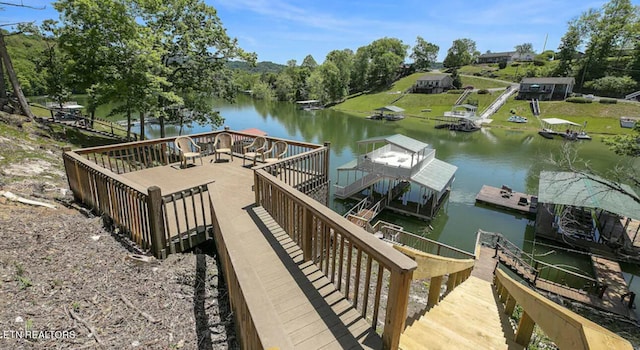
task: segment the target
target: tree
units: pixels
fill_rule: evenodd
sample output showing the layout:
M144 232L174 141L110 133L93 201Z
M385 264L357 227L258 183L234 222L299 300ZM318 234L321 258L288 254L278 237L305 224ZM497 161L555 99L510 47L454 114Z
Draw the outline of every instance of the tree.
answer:
M592 89L599 92L602 92L620 96L630 92L636 87L637 83L629 76L616 77L614 76L606 76L595 80L587 82L584 85L585 88Z
M625 156L636 157L640 157L640 143L637 142L640 137L640 123L636 123L633 129L633 133L625 135L617 135L609 138L605 138L604 141L616 154Z
M451 74L451 76L453 80L452 85L457 89L461 88L462 86L461 78L460 77L458 73L456 68L453 68Z
M316 61L313 57L312 55L307 55L303 60L301 67L305 67L309 69L311 71L313 71L318 65Z
M447 56L443 62L444 67L449 68L459 67L473 63L473 62L477 55L476 45L475 41L467 38L459 39L453 41L452 46L448 50Z
M334 101L338 101L343 99L344 97L348 95L351 81L351 73L353 65L353 57L354 55L352 51L348 49L342 50L334 50L328 53L325 59L325 63L328 62L332 62L336 67L339 71L339 90L341 91Z
M565 77L573 75L573 62L577 57L578 52L577 49L581 45L582 41L580 30L575 20L570 22L567 31L562 38L558 49L559 51L557 57L559 62L553 75Z
M369 60L370 58L367 76L367 81L370 88L377 88L386 86L395 80L397 72L400 66L404 62L408 45L403 44L401 40L396 38L386 38L377 39L368 46Z
M524 44L517 45L516 44L515 49L518 59L519 60L523 60L526 55L529 54L534 53L533 46L531 43L522 43Z
M353 58L353 65L351 73L350 85L351 91L358 91L358 92L367 90L368 86L369 56L370 58L368 45L358 48Z
M415 68L418 70L428 70L432 64L436 61L439 50L439 46L429 42L425 41L422 37L418 36L416 40L416 44L413 48L413 52L410 56L414 61Z
M166 0L161 2L153 0L139 0L140 16L146 27L160 35L154 44L163 51L162 59L165 69L160 70L160 75L167 83L165 91L171 90L183 99L184 107L189 110L193 121L218 126L224 121L217 113L213 113L210 103L211 95L229 99L233 98L236 88L233 84L232 75L224 63L234 58L255 63L256 55L252 53L247 53L238 46L237 39L231 39L227 34L214 8L206 4L201 0ZM159 95L158 106L161 110L176 102ZM160 114L161 136L164 137L163 118L165 114Z

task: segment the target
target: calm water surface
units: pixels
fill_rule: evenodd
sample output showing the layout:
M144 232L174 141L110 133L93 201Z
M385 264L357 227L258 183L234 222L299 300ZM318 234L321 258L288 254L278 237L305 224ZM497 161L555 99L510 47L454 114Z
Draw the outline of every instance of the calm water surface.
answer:
M477 229L501 233L514 243L535 254L542 260L591 274L590 260L584 255L567 253L535 242L532 221L524 216L475 205L475 196L484 184L495 186L506 184L518 192L537 193L539 172L543 170L558 170L548 159L559 156L563 141L544 139L535 133L493 128L486 128L474 133L453 132L434 129L432 122L422 121L406 130L404 122L371 121L330 110L309 112L297 110L295 105L288 103L267 103L263 101L255 101L245 96L239 96L235 104L220 102L217 108L225 119L225 124L233 130L257 128L265 131L271 136L316 143L331 142L330 168L332 183L337 179L337 167L353 159L358 151L356 141L370 137L400 133L432 145L436 150L437 158L456 165L458 169L450 197L434 220L429 223L384 212L379 218L405 226L406 230L422 234L430 238L472 252ZM575 144L580 157L589 161L591 168L602 173L610 170L622 161L601 142L601 137L596 136L594 140ZM640 274L637 267L624 265L625 277L631 284L631 288L640 296ZM210 126L193 125L182 130L182 135L210 131ZM333 199L329 206L341 213L346 212L351 203ZM151 138L159 137L158 127L153 124L146 134ZM168 136L176 135L180 132L179 128L168 126L166 130Z

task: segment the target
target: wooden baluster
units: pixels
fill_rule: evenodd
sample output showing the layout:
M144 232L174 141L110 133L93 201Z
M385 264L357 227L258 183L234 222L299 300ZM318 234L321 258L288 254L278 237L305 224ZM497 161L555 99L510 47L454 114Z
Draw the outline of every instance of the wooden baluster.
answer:
M153 186L148 189L147 206L149 210L148 216L150 224L152 241L151 240L152 249L155 257L163 260L166 256L165 245L166 247L166 240L164 232L165 229L163 220L162 209L162 201L161 190L158 186Z

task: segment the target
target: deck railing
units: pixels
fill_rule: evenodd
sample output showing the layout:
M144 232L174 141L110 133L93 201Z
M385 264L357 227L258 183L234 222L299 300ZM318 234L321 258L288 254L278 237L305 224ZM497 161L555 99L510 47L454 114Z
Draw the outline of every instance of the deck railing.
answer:
M594 278L537 260L530 254L524 251L500 234L496 233L487 232L480 230L479 234L481 237L482 244L494 248L498 259L531 283L534 287L538 282L543 280L547 282L559 284L572 289L600 297L601 298L605 290L606 286L598 281Z
M423 252L445 257L460 259L475 259L475 254L450 246L404 230L401 226L396 225L380 220L369 230L374 233L378 232L382 233L384 239L400 244L408 246Z
M494 283L501 300L505 305L505 313L511 316L516 305L520 305L523 310L516 333L515 341L525 347L529 344L534 327L536 323L548 337L561 349L633 349L632 345L625 339L593 322L584 318L546 298L509 277L505 272L498 269L495 273Z
M150 251L159 259L169 254L186 250L211 237L208 229L212 227L206 183L169 194L162 193L158 187L145 188L120 175L159 166L166 166L181 161L173 143L176 137L166 138L87 148L74 151L66 149L63 157L70 187L77 201L85 204L97 214L107 217L121 233L143 251ZM308 143L286 140L288 145L287 156L292 156L275 165L266 165L280 176L288 176L287 180L301 190L306 191L325 204L328 199L328 148ZM219 132L229 132L234 140L233 153L241 156L243 146L253 141L256 136L232 131L217 131L189 136L196 142L202 145L204 154L211 145ZM283 139L267 137L269 144ZM302 170L303 175L296 175L291 169Z
M407 309L411 277L416 264L411 260L333 211L301 193L272 175L264 169L255 169L256 189L256 203L262 206L297 244L302 249L305 261L313 261L316 265L334 285L371 324L376 331L382 324L382 336L385 349L396 349L404 326ZM387 292L387 298L382 297L383 287Z

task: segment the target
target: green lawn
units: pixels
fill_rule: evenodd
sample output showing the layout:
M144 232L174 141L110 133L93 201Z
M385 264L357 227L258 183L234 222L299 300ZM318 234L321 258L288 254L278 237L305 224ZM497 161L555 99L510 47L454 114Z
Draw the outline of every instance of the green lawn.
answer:
M410 87L416 79L425 73L416 73L397 82L389 90L372 94L365 94L348 100L331 108L358 116L366 116L371 114L374 109L392 104L405 109L405 115L409 117L399 122L399 128L409 129L419 124L424 125L425 119L436 119L451 109L459 94L407 94L403 96L397 91L403 91ZM619 123L619 116L638 116L640 109L636 103L601 104L596 102L589 104L579 104L560 101L540 102L541 118L561 118L581 124L587 122L586 132L597 134L628 134L632 130L620 128ZM531 113L528 101L516 100L512 98L490 119L494 119L491 126L518 129L536 130L540 128L540 124ZM479 114L502 92L494 92L490 94L471 94L465 102L477 101ZM518 115L529 118L529 123L523 124L511 123L506 120L512 115L512 110ZM463 77L472 79L466 80L468 84L478 88L484 88L488 85L479 85L486 80L475 77ZM507 83L487 81L492 87L505 86Z
M491 77L497 79L515 82L519 82L525 76L527 71L532 68L548 70L549 69L553 69L560 61L550 61L546 62L544 66L536 66L531 62L526 62L510 63L503 69L499 69L498 64L481 64L464 66L458 69L458 73L469 75L480 74L484 77ZM517 74L519 78L515 78Z
M462 86L472 86L476 89L482 89L499 88L506 87L510 85L509 83L494 80L484 79L480 77L471 76L465 75L461 75Z

